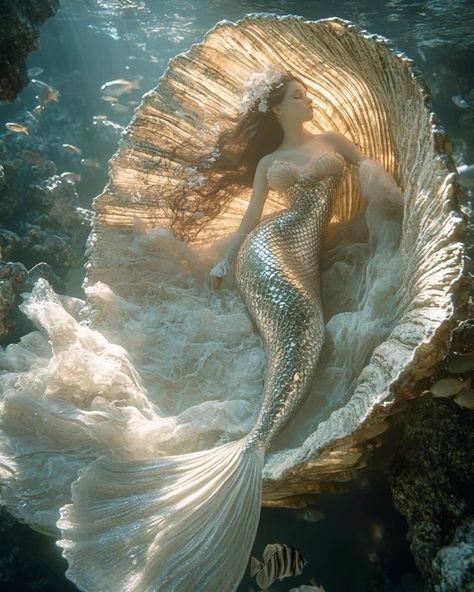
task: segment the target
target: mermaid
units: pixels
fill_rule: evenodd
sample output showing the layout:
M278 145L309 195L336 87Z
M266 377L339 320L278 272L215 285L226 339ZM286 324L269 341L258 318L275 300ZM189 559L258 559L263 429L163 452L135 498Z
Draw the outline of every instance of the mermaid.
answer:
M347 166L358 167L362 194L368 201L376 195L400 207L404 198L392 177L377 163L361 152L353 142L335 130L313 135L303 125L313 119L312 105L304 82L289 71L276 68L254 73L246 82L237 108L241 117L233 130L222 132L217 144L216 170L232 154L253 181L251 198L238 230L223 256L209 272L208 281L215 291L232 271L244 303L262 338L266 357L263 392L254 426L244 437L207 449L140 462L103 455L81 471L72 486L72 501L61 508L57 525L63 534L57 542L69 564L66 574L82 590L90 592L232 592L237 589L249 559L258 524L262 498L262 473L267 449L290 419L304 398L324 344L324 313L322 309L319 262L322 238L333 211L337 190ZM265 201L270 188L285 197L289 206L261 220Z

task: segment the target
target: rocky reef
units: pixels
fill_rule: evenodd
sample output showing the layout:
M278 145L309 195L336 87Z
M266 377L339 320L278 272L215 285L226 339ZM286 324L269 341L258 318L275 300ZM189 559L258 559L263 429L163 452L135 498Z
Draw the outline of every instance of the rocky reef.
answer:
M403 431L395 458L390 467L390 479L395 507L406 517L408 525L408 536L416 563L425 579L426 589L438 592L456 592L473 589L474 581L474 536L472 486L474 474L474 413L459 408L452 400L434 399L430 395L412 402L404 417Z
M428 390L422 397L414 401L398 419L398 424L392 436L397 443L395 455L387 470L395 506L406 518L408 526L408 537L414 558L425 580L425 589L430 592L466 592L474 589L474 505L472 491L474 480L474 415L473 410L461 407L454 401L446 397L434 398ZM445 368L454 352L461 353L472 351L474 324L472 318L463 322L452 335L450 352L440 364L437 379L447 375ZM467 379L473 371L468 369L459 378Z
M48 18L55 14L59 7L59 0L28 0L24 2L13 2L9 0L0 0L0 57L0 99L10 101L14 99L17 95L28 83L28 79L25 61L29 53L38 48L39 26Z
M12 340L32 328L23 315L19 315L14 305L18 303L18 294L22 291L29 290L37 277L45 277L60 289L65 287L53 269L57 264L65 272L74 259L71 249L71 243L67 228L71 228L71 218L76 216L70 206L75 194L73 186L64 179L45 182L46 176L56 170L53 162L45 162L43 167L34 167L28 183L22 158L12 159L3 141L0 146L0 218L2 222L0 229L0 341L4 340L10 331ZM48 18L54 15L59 7L59 0L30 0L18 3L1 0L0 5L0 100L13 101L21 90L29 83L26 62L29 53L39 47L39 26ZM65 229L58 232L53 231L54 226Z
M56 168L51 161L43 167L29 167L20 159L7 159L5 154L0 165L3 175L3 183L0 187L0 217L2 221L0 228L0 342L6 343L6 337L11 343L33 327L26 317L20 313L16 305L20 302L20 294L31 289L38 277L45 277L60 293L65 291L64 278L69 270L80 265L83 259L81 252L89 231L91 218L90 211L78 206L78 198L74 183L59 175L54 174L45 178L41 178Z

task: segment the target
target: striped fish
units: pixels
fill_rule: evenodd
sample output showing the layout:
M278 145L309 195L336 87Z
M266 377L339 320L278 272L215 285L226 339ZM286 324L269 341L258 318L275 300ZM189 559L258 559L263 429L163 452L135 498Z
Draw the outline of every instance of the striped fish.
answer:
M263 554L263 561L259 561L255 557L251 556L250 573L251 577L256 576L256 582L261 589L267 589L276 579L281 580L286 577L300 575L307 560L303 557L299 551L284 544L275 543L266 545Z

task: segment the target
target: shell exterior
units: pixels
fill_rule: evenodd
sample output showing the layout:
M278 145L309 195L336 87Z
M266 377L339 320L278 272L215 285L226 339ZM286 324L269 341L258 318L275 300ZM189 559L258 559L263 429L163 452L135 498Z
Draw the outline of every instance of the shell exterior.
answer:
M382 442L392 422L391 416L406 407L408 400L420 395L448 348L450 334L468 300L468 283L463 239L466 231L465 217L458 207L458 183L449 140L430 108L430 92L411 59L393 47L388 39L369 33L340 17L310 21L294 15L251 14L237 22L221 21L205 35L204 40L171 60L157 87L145 94L110 163L110 179L103 193L94 200L96 217L89 243L88 283L103 281L121 295L129 289L114 276L114 250L125 234L133 232L137 217L148 228L169 223L168 215L156 199L156 187L171 182L179 164L173 161L172 148L177 142L212 146L216 131L212 127L222 109L234 110L245 79L254 71L276 63L291 70L303 79L313 100L314 118L307 128L315 134L331 129L341 132L357 144L361 151L377 161L394 177L406 196L401 247L404 257L402 306L388 337L374 349L346 404L335 410L294 448L269 454L264 470L264 505L303 506L316 492L336 490L367 464L372 450ZM245 190L221 213L201 227L193 243L196 249L236 231L251 194ZM363 208L355 174L347 174L341 183L338 202L331 222L349 220ZM283 207L278 193L269 195L263 216ZM134 293L138 305L141 294Z

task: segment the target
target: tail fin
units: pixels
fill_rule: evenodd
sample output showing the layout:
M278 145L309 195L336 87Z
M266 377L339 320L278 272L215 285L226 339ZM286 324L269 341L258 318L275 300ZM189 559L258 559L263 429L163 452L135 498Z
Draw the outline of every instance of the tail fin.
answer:
M212 449L142 462L101 457L84 470L72 486L72 503L62 506L57 524L63 535L57 543L69 565L65 575L85 592L235 592L245 570L257 529L261 504L263 453L257 449L243 450L244 438Z

